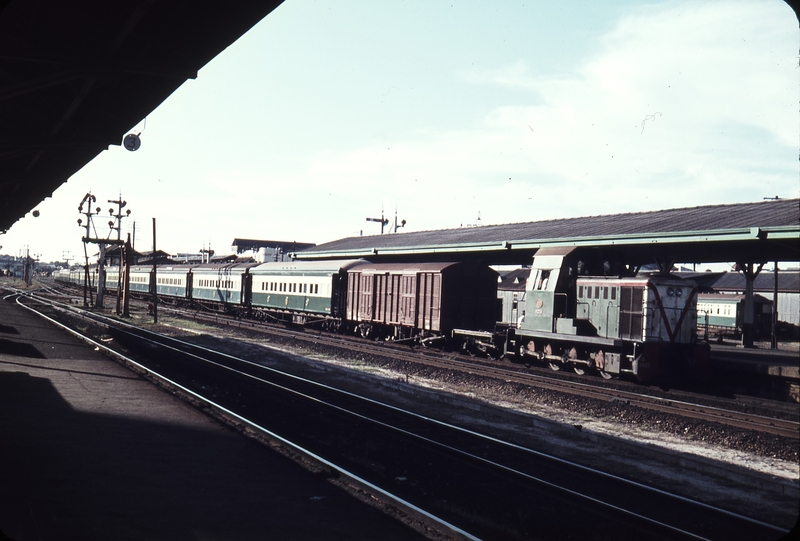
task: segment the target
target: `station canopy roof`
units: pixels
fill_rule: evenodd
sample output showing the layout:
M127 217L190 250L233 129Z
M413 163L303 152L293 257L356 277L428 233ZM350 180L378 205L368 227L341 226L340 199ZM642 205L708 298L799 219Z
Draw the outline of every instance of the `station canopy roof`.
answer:
M480 259L491 264L529 264L535 251L543 247L577 247L615 253L622 260L635 266L661 261L674 261L692 263L736 262L800 261L800 199L790 199L737 204L704 206L656 211L595 216L499 225L368 236L352 237L331 242L294 254L296 258L304 260L350 258L360 257L372 260L447 260Z
M283 252L304 250L314 247L315 243L304 243L293 241L285 241L235 238L232 244L237 250L239 254L249 251L256 251L262 248L275 249L279 249Z
M5 231L107 147L121 144L125 135L187 80L195 78L200 69L279 5L282 0L237 0L232 3L206 0L14 0L0 2L0 233Z

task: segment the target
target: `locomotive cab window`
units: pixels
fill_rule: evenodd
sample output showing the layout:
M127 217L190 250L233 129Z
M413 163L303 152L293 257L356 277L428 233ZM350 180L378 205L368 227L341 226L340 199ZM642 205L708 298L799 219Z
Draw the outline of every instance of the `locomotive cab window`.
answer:
M535 290L545 290L549 282L550 275L551 271L549 270L541 270L537 272L537 278L535 284Z

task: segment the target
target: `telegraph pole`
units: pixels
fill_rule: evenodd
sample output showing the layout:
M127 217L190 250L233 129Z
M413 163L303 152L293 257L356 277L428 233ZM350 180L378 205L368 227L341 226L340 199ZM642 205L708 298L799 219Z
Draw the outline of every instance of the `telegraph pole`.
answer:
M117 241L121 243L122 218L130 216L131 210L127 209L126 213L123 215L122 210L128 203L121 199L121 194L117 200L108 200L108 202L117 205L117 211L116 215L113 208L109 209L109 213L116 221L109 221L109 227L117 232ZM118 244L119 256L119 270L118 274L116 312L119 316L121 308L121 293L123 277L123 269L124 261L122 253L122 244ZM127 273L127 269L124 271Z
M152 217L153 231L153 243L152 262L153 266L152 279L152 291L153 319L153 323L157 325L157 307L158 303L157 290L157 268L156 245L156 218Z
M131 242L131 235L128 234L126 243L121 248L121 257L124 258L124 268L123 293L122 295L123 299L122 317L130 317L129 307L130 287L129 289L130 277L130 272L132 251Z
M91 302L91 294L88 251L87 245L91 243L99 245L100 256L98 263L98 289L95 307L103 308L103 292L105 284L105 257L107 245L115 245L120 246L124 244L121 238L121 219L129 215L130 211L123 215L121 210L127 203L121 200L108 202L118 203L118 209L116 226L113 220L107 222L112 231L117 228L118 234L116 240L110 239L93 238L91 235L93 227L93 218L101 213L100 207L92 208L92 204L96 203L97 197L88 192L81 201L78 208L79 212L86 216L86 232L82 240L84 244L85 260L84 287L84 306L88 306ZM83 219L78 219L78 225L84 228ZM110 211L110 216L115 216L113 207ZM87 289L89 293L89 302L87 302ZM84 204L87 208L84 212ZM119 302L117 308L119 314Z
M91 206L96 201L96 197L88 192L81 201L78 208L79 212L86 216L86 225L85 223L86 232L83 239L85 256L84 279L84 307L88 307L91 302L91 291L90 284L89 263L87 247L87 243L90 236L90 231L93 213ZM83 227L83 220L78 218L78 226ZM98 215L101 209L97 207L96 212ZM84 204L88 207L84 213ZM87 303L87 290L89 293L89 298Z

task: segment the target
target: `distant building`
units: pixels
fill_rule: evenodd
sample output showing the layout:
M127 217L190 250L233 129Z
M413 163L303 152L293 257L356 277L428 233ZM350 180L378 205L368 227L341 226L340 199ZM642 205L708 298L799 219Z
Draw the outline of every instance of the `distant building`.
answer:
M288 254L295 252L300 251L316 246L314 243L302 243L294 241L282 241L250 239L243 239L235 238L230 249L238 254L249 254L256 262L283 261L289 260Z
M784 271L778 270L778 296L777 303L778 321L795 326L800 326L800 270L790 270ZM701 292L734 295L741 295L745 294L746 282L744 276L737 272L725 272L717 273L708 272L704 273L678 273L681 277L689 278L697 282ZM774 303L774 272L770 270L762 270L756 278L753 285L754 292Z

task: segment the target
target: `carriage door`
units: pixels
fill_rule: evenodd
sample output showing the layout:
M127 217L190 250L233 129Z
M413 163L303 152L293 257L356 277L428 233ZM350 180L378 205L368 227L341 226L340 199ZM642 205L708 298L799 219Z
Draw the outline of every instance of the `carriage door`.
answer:
M400 301L398 318L401 325L406 326L415 326L416 300L416 275L403 274L400 278Z
M372 321L374 310L374 286L375 276L370 274L360 274L359 301L358 319L362 321Z

